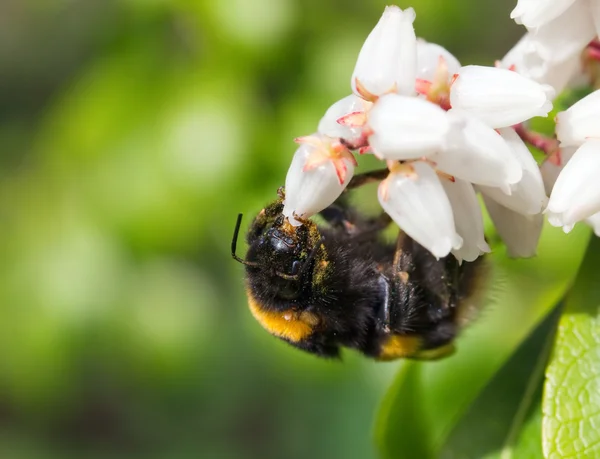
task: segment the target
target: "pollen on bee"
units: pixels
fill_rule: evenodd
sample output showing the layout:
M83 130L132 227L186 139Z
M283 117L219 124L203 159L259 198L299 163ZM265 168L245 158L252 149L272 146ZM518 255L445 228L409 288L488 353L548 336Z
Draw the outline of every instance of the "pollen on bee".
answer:
M293 317L292 313L290 312L288 312L284 314L283 317L286 321L291 321Z

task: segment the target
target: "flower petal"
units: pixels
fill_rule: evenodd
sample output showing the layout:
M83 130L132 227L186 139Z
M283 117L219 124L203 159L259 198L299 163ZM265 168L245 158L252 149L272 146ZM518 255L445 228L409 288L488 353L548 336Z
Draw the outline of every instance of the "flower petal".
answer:
M430 251L436 258L446 257L452 249L458 249L462 246L463 240L456 232L451 205L436 173L429 165L423 162L414 162L405 166L401 166L401 170L392 173L380 184L378 194L380 203L383 208L406 234Z
M539 240L543 226L543 214L532 215L526 216L508 209L495 201L484 195L483 196L484 201L489 214L495 226L497 232L506 245L508 256L516 258L525 258L532 257L536 255Z
M416 15L412 8L402 10L396 6L387 6L381 18L364 43L358 57L351 81L352 89L355 94L364 98L370 99L369 95L378 96L396 90L399 94L410 95L416 93L414 89L416 70L416 39L413 24ZM357 85L358 81L362 88Z
M448 69L448 74L451 78L461 67L460 63L455 56L451 54L448 50L437 44L428 42L422 39L417 39L417 71L416 78L429 81L433 81L439 66L440 58L443 58Z
M568 9L576 0L519 0L517 5L509 15L516 23L525 25L526 27L535 28L539 27L558 17Z
M447 148L429 158L436 163L437 169L475 184L499 187L510 194L510 185L519 182L522 177L522 168L511 152L511 149L503 138L494 130L475 117L461 110L453 109L446 113L451 122L452 128L448 140Z
M293 225L298 226L302 224L294 218L294 214L307 218L319 212L334 202L345 189L353 175L354 169L354 163L349 157L341 156L336 156L334 151L329 150L337 139L332 139L316 133L313 137L316 142L302 143L295 153L286 177L285 188L285 199L283 213ZM323 155L332 155L331 160L323 160L316 162L311 160L316 154ZM343 179L342 181L339 175L340 168L345 168ZM306 167L308 163L312 167Z
M452 107L462 109L476 116L493 128L507 127L527 120L535 116L546 116L552 108L552 99L554 95L554 89L548 85L542 85L515 72L505 69L472 65L462 67L451 88L450 95L450 100Z
M566 111L558 113L556 117L556 131L557 137L560 141L562 146L577 146L582 144L588 137L600 137L600 90L596 90L573 105Z
M484 186L479 186L479 189L488 196L504 206L516 212L526 215L531 215L539 213L544 209L548 201L545 191L543 180L538 166L527 147L512 128L503 128L498 131L509 146L513 155L523 169L523 175L521 180L517 183L511 186L511 195L505 193L499 188Z
M354 142L362 137L362 126L346 126L337 121L351 113L364 112L369 109L371 104L353 94L352 94L336 102L330 106L320 121L318 127L318 132L333 138L342 138L350 142Z
M375 154L381 158L398 160L413 159L428 155L438 150L444 145L450 126L446 112L433 103L421 99L393 94L389 94L382 97L374 104L368 115L368 122L369 128L372 132L369 138L369 142Z
M480 255L491 251L489 246L485 240L483 220L481 209L474 188L469 182L458 179L453 180L441 179L442 185L447 195L452 207L457 233L463 238L463 246L459 249L452 250L452 252L459 262L466 261L473 261Z
M559 151L553 154L553 158L547 158L540 167L540 171L542 176L546 193L549 196L560 173L576 151L578 147L561 147Z
M562 226L565 232L569 232L575 223L587 218L600 211L600 188L598 180L600 173L600 140L592 139L587 141L577 150L561 172L555 184L547 207L548 219L553 226Z

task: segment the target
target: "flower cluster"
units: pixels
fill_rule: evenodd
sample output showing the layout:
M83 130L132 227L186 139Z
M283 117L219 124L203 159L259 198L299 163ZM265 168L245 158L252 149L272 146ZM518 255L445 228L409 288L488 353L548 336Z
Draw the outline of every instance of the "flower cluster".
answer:
M600 227L600 187L588 187L588 181L600 165L600 140L590 140L600 128L600 93L589 96L558 117L558 142L547 139L550 158L540 171L524 140L535 145L536 136L528 131L524 123L535 116L545 116L550 112L555 95L582 74L580 53L595 36L596 0L521 0L511 15L529 31L495 67L463 65L443 47L417 38L414 29L415 11L389 6L362 46L350 82L352 94L333 104L320 121L316 133L296 139L300 143L287 174L284 213L292 225L300 225L302 219L318 213L337 199L349 183L357 165L354 154L372 154L386 163L389 173L378 187L379 203L403 231L439 258L452 253L460 261L474 261L480 254L491 251L483 235L483 220L477 193L481 193L488 211L511 256L534 256L546 211L551 223L569 230L576 221L590 219ZM564 22L570 27L563 32L569 36L558 45L556 28ZM563 171L556 155L564 162L569 154L573 157ZM549 201L546 193L557 180Z

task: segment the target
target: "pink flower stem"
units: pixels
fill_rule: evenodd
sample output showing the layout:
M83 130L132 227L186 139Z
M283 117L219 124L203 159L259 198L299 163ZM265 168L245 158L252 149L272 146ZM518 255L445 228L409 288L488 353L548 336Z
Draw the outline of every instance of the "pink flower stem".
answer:
M524 124L520 123L512 127L523 141L540 150L548 156L550 156L558 150L558 142L557 140L529 130L527 130Z

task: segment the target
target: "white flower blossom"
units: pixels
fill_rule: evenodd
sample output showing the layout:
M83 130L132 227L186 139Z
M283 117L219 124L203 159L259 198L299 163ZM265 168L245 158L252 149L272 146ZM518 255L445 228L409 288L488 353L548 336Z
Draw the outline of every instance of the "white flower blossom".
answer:
M537 51L545 61L558 63L563 62L575 55L580 53L597 34L588 0L577 0L562 14L551 21L532 31L531 39L534 43ZM558 0L551 0L547 3L555 2Z
M437 105L422 99L394 94L389 94L379 98L368 113L369 142L374 153L381 158L399 160L414 159L429 155L441 148L445 143L450 126L446 112Z
M546 159L540 167L540 171L542 176L546 193L549 196L560 173L571 158L577 149L577 147L561 147L559 151L556 152L551 156Z
M427 163L418 161L405 165L398 165L379 186L378 195L380 203L383 208L406 234L430 251L434 256L438 258L447 256L452 249L460 249L463 243L462 238L457 234L451 205L436 173Z
M315 134L299 139L300 147L296 150L286 177L285 186L285 199L283 213L289 220L292 225L297 226L301 224L294 216L307 218L319 212L334 202L340 195L348 184L353 175L355 164L354 158L339 141L320 134Z
M478 187L482 192L504 206L516 212L526 215L540 214L548 202L540 169L526 146L514 130L510 128L503 128L498 131L510 148L513 155L520 164L523 171L523 175L520 181L512 185L510 194L503 192L500 188L496 188L485 186Z
M538 49L544 50L547 47L539 42L543 40L544 36L535 35L533 32L527 32L504 57L499 63L499 66L506 69L512 70L541 84L546 84L552 86L557 94L563 91L569 84L576 83L583 75L583 68L580 49L574 52L561 61L557 61L544 58Z
M447 195L452 207L457 233L463 238L463 244L461 248L452 250L452 252L459 262L466 261L474 261L479 255L492 251L485 240L483 219L480 206L473 186L468 182L458 179L451 180L442 178L441 182Z
M475 184L501 188L508 194L511 190L510 186L520 181L522 177L522 167L511 152L510 148L504 139L493 129L475 117L464 111L453 109L446 113L451 121L452 128L448 140L448 147L429 157L439 170Z
M503 206L487 196L483 195L484 202L498 234L506 245L508 256L516 258L526 258L535 256L539 240L543 226L543 214L529 215L523 215L513 211Z
M351 81L352 89L355 94L371 101L378 96L390 92L395 92L405 95L413 95L415 91L416 61L416 37L413 25L415 14L413 8L402 10L396 6L387 6L381 18L364 43L358 57Z
M522 24L529 28L536 28L544 25L563 14L577 0L520 0L509 16L518 24Z
M461 68L456 79L452 85L450 93L450 101L453 108L462 109L476 116L493 128L507 127L524 121L535 116L546 116L552 108L552 100L554 96L554 89L548 85L542 85L515 72L505 69L472 65Z
M419 38L417 41L417 67L416 78L429 81L433 81L436 75L441 57L447 66L448 77L451 78L460 69L461 65L455 56L443 47L437 44L428 42Z
M372 104L353 94L352 94L336 102L329 108L321 119L318 125L318 132L333 138L341 138L350 142L353 142L361 138L363 129L361 125L348 125L340 123L339 120L344 117L353 114L360 116L366 117L366 112Z
M600 90L596 90L573 105L568 110L559 113L556 117L556 131L557 137L560 141L562 146L577 146L582 144L588 138L593 137L597 138L600 137Z
M562 226L565 232L570 232L575 223L590 217L600 211L600 187L598 183L598 177L600 173L600 139L589 139L577 150L561 172L555 184L546 210L550 224L554 226Z

